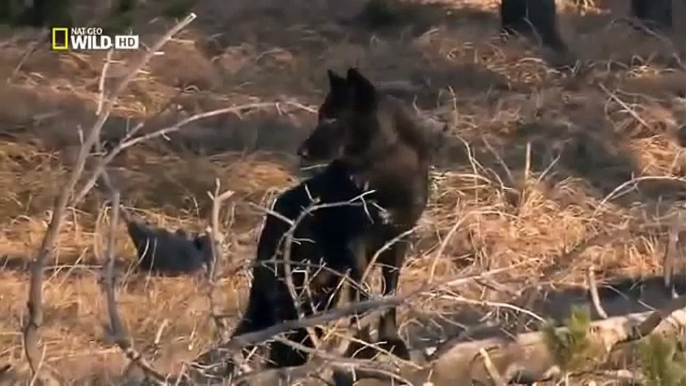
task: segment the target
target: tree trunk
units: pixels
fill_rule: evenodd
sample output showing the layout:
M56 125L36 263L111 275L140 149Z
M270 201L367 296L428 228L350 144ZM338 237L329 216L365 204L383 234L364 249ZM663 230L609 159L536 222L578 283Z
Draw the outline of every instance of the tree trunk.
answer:
M682 56L686 54L686 0L672 0L672 21L674 41L679 51Z

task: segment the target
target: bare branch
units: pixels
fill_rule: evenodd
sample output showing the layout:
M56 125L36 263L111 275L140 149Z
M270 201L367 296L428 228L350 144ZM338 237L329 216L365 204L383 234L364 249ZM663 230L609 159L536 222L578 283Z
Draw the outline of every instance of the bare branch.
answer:
M484 365L490 376L495 385L496 386L504 386L507 384L503 380L498 370L493 363L485 348L479 348L479 354L481 355Z
M595 278L593 266L588 268L587 275L587 279L589 290L591 297L593 306L598 314L602 319L606 319L609 317L605 311L602 306L599 295Z
M631 341L640 339L648 335L664 320L672 315L676 311L686 307L686 294L672 300L663 307L654 311L642 322L630 331L632 332L626 336L622 341Z
M219 216L221 208L224 202L231 197L232 197L235 192L230 190L220 194L220 183L218 179L216 181L216 186L214 194L209 194L213 202L211 217L211 225L208 230L208 234L212 241L211 245L212 249L212 264L208 272L208 279L213 285L216 279L217 269L217 265L219 262L221 246L224 237L219 226Z
M306 364L302 366L253 372L235 378L233 383L240 384L247 381L275 382L279 380L286 381L291 384L299 380L317 375L321 379L330 380L335 378L337 372L341 375L352 372L354 376L345 378L369 379L368 378L398 381L402 384L413 384L400 375L397 368L389 364L375 363L365 360L339 357L325 353L319 350L310 348L282 337L274 337L275 340L292 347L312 354L315 358ZM347 383L353 384L352 379Z
M317 315L298 320L291 320L283 322L263 330L236 336L226 342L219 345L220 349L231 351L239 350L244 347L266 341L277 335L296 329L312 327L330 322L356 314L371 312L378 314L390 308L398 306L421 294L429 293L441 287L452 287L466 284L480 278L497 274L505 271L510 268L503 268L483 273L479 275L466 277L462 276L454 277L428 284L404 295L387 296L379 299L357 302L343 308L330 310Z
M228 199L235 193L230 190L220 194L220 182L217 178L214 194L208 193L213 202L210 222L211 226L207 228L207 233L210 238L210 242L212 258L211 263L207 268L207 296L210 308L210 316L214 323L216 330L216 336L220 339L225 339L225 334L228 328L218 309L214 294L216 287L216 277L222 253L222 246L224 237L219 226L219 216L222 205ZM235 354L232 359L238 364L239 368L243 367L242 358L239 354Z
M151 379L158 385L167 385L166 377L155 370L131 344L125 332L118 312L114 287L114 273L115 249L116 227L119 220L120 196L118 191L112 191L112 212L107 243L106 259L103 263L103 285L106 296L106 301L110 323L110 329L116 343L125 354L129 360L137 366Z
M40 351L39 346L40 334L39 330L43 322L42 295L43 273L47 261L51 258L59 233L64 215L74 189L84 170L90 151L99 139L102 128L109 117L118 97L133 79L141 68L145 66L152 56L173 36L195 19L196 15L192 13L171 29L135 64L130 72L121 81L110 95L81 147L73 167L53 206L52 215L49 225L36 256L31 263L31 274L27 306L28 316L23 328L24 350L33 375L37 374L40 360Z
M668 239L663 262L663 276L665 287L672 292L674 291L675 270L677 259L678 250L679 232L678 226L674 223L669 227L668 234Z
M434 355L427 357L427 362L414 368L400 365L400 375L416 383L428 380L436 384L449 385L476 381L493 384L499 376L504 384L514 379L526 379L532 382L549 380L561 374L540 332L531 332L517 335L505 340L500 336L471 341L452 339L436 347ZM686 314L683 310L686 300L685 296L673 301L664 309L649 313L632 314L621 317L614 317L592 323L589 333L589 339L600 344L609 352L623 351L627 347L620 344L638 339L654 331L670 330L676 324L682 326L686 324ZM299 321L289 321L265 330L236 337L222 346L230 351L271 338L279 340L278 334L292 329L321 324L364 311L380 312L419 294L436 290L440 285L447 286L464 284L484 277L479 276L462 278L424 287L402 297L396 296L379 300L356 303L348 307L331 311ZM248 385L265 384L274 384L283 379L290 380L300 379L316 372L329 381L342 373L354 371L358 378L379 378L379 370L386 369L367 362L366 373L357 367L359 363L320 352L311 348L296 346L305 351L312 352L314 359L302 367L253 372L242 375L239 379L248 381ZM675 323L660 323L668 317ZM486 349L487 356L482 355Z
M244 105L234 106L197 114L182 120L171 126L139 136L133 138L133 134L139 130L132 131L129 135L112 148L109 153L100 160L95 167L91 178L87 181L79 192L75 195L74 202L80 202L90 191L96 183L100 175L104 172L105 168L121 151L140 143L157 138L162 137L179 130L190 123L216 116L233 113L238 113L245 110L254 109L273 106L273 103L255 103Z
M267 214L276 218L289 224L289 228L279 241L279 249L283 244L283 251L281 261L284 266L284 279L297 314L297 318L301 320L305 318L296 289L295 285L293 281L292 270L291 252L295 234L298 227L303 220L314 212L319 210L353 205L359 201L363 201L365 196L374 192L368 191L346 201L330 203L318 204L313 198L311 204L301 212L295 220L288 219L279 213L272 210L263 209ZM314 346L318 348L320 344L317 335L310 325L299 327L305 329ZM353 283L353 285L359 285L359 283Z

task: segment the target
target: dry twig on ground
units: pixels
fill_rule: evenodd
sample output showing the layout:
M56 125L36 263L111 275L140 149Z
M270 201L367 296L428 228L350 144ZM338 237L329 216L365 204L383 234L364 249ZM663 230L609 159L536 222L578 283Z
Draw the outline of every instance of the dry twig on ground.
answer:
M358 329L364 328L371 323L389 308L399 306L421 294L430 292L442 287L449 287L462 285L503 271L502 269L483 273L481 275L468 277L460 276L427 284L416 290L404 295L391 296L378 299L352 303L345 307L331 310L299 320L289 320L263 330L236 336L209 352L222 351L228 355L213 355L209 353L202 354L200 358L230 357L232 353L237 352L245 347L267 341L289 331L302 328L310 328L355 315L368 313L354 326ZM255 378L250 382L261 382L267 379L278 384L278 380L301 378L312 372L314 368L318 369L327 368L337 370L329 374L340 376L345 372L352 371L358 378L363 376L376 378L381 377L394 379L400 376L397 372L391 372L367 361L338 361L329 361L317 365L310 363L297 368L270 370L266 373L262 372L245 374L239 377L245 380ZM328 354L319 352L315 349L311 349L315 358L321 359ZM415 364L404 367L416 370L422 369L420 365ZM204 363L196 367L204 367ZM198 359L199 363L205 362Z
M597 287L593 265L587 269L587 283L591 297L593 306L599 316L603 319L607 319L608 316L601 304L600 298Z
M518 334L510 339L499 337L466 342L460 339L447 341L435 348L434 354L428 357L426 363L416 363L412 366L400 366L389 374L385 374L386 379L398 377L420 384L428 381L437 386L447 386L470 381L493 382L500 378L505 383L513 379L526 379L532 382L548 380L562 374L546 344L541 331ZM626 343L635 341L651 333L662 324L660 331L669 331L674 326L661 322L667 318L682 326L686 325L686 313L682 310L686 297L681 297L673 301L663 309L652 312L633 314L600 320L591 324L588 339L602 346L604 353L623 352ZM329 357L324 353L317 354L315 349L307 349L313 352L314 360L302 367L270 370L245 374L239 377L250 385L274 383L284 379L293 380L304 378L316 371L330 381L343 372L355 369L359 378L378 378L380 372L389 370L369 362L365 364ZM379 311L406 301L419 293L415 291L410 294L371 301L355 303L346 308L331 311L298 321L289 321L265 330L236 337L223 345L223 349L237 350L246 345L273 338L277 335L292 329L322 324L367 310ZM476 280L484 276L465 278L439 283L445 285L457 285ZM422 292L432 291L439 287L424 288ZM368 371L358 371L358 367ZM558 331L567 329L561 326Z

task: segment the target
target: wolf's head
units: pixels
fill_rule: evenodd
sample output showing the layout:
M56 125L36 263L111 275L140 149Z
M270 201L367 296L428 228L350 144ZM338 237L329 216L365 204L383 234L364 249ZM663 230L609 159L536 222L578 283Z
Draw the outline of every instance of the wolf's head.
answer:
M298 149L297 153L303 161L312 162L324 162L339 158L356 157L362 156L371 149L379 128L378 110L379 104L379 97L375 86L355 68L349 68L345 78L338 75L332 71L328 69L329 91L318 111L318 123L314 130Z

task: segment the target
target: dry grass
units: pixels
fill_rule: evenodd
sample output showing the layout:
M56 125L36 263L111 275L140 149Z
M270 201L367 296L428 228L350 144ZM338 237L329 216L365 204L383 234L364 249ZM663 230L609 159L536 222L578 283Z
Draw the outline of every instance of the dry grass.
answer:
M379 30L338 24L333 20L356 15L362 2L290 1L288 8L273 1L198 0L194 6L199 22L156 57L119 102L105 135L116 139L138 120L152 117L149 130L209 109L258 101L279 102L279 107L239 116L216 117L190 126L171 138L131 148L115 161L124 203L154 223L170 227L204 228L212 202L207 195L219 177L223 188L237 191L231 202L235 211L222 215L232 243L225 272L221 274L221 303L228 314L240 315L249 281L244 273L228 274L252 258L262 214L250 205L268 206L275 193L295 183L292 150L314 124L313 113L325 90L325 69L357 65L377 83L410 83L417 96L405 95L424 113L450 122L451 134L436 151L440 171L435 174L432 203L421 222L416 245L402 276L403 292L424 284L430 271L435 277L509 267L496 281L518 292L539 275L544 283L582 286L585 269L592 264L600 270L600 280L659 273L665 242L660 233L645 228L672 211L674 200L683 199L684 159L679 137L686 120L686 83L665 42L633 31L598 8L561 16L565 36L583 64L576 75L556 70L540 58L548 55L519 40L504 44L497 39L496 1L453 1L439 7L418 6L420 26L404 25ZM47 225L47 214L79 138L78 129L91 126L97 101L97 82L105 55L89 53L59 54L40 48L17 68L34 32L3 36L0 74L14 77L1 87L0 131L6 139L0 145L0 208L3 224L0 234L0 248L7 266L0 273L0 328L0 362L23 363L19 326L25 310L28 276L22 265L34 254ZM107 214L100 211L103 198L95 194L71 213L60 235L58 254L45 285L46 317L44 336L46 361L66 380L86 384L116 383L125 366L123 355L114 348L106 330L104 302L96 278ZM165 319L158 352L152 360L161 371L178 371L181 361L192 358L209 345L211 324L207 301L192 278L147 278L132 272L118 290L121 314L139 349L150 345ZM451 315L468 307L435 297L418 303L407 315ZM148 25L156 10L146 8L138 15L143 42L152 40L171 22L160 19ZM508 301L511 295L476 286L458 289L460 295L477 300ZM129 262L135 252L121 227L120 256ZM120 54L110 73L113 79L125 75L127 58ZM617 187L636 176L644 179L616 192ZM598 244L583 245L599 235L611 235ZM470 310L483 314L489 307L470 306ZM412 326L412 337L427 335Z

